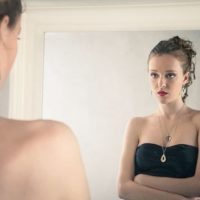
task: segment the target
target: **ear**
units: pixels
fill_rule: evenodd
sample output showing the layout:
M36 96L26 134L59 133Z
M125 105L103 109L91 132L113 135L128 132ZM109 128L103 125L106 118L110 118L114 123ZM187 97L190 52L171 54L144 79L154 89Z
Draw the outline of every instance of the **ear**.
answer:
M188 83L189 79L189 77L190 73L188 72L187 71L184 75L183 84L184 85Z
M8 26L9 22L9 18L8 16L4 16L2 20L0 22L0 41L5 44L7 42L9 33L10 33L10 30Z

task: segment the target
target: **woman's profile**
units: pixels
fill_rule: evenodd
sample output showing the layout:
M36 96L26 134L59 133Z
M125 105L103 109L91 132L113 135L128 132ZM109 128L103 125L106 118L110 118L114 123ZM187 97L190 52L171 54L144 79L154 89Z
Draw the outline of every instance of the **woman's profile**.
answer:
M90 200L89 192L83 164L81 158L78 144L74 135L68 126L60 122L49 120L41 120L27 121L8 119L0 117L0 199L3 200ZM11 69L17 53L17 41L19 37L21 26L22 5L20 0L0 0L0 87L7 78Z
M148 199L173 200L194 199L200 195L200 156L199 152L200 146L200 111L193 109L186 105L186 99L188 95L188 88L192 83L195 77L195 58L196 54L191 41L176 36L166 40L162 40L151 50L148 60L148 72L152 95L157 99L158 105L154 113L144 117L135 117L130 120L126 128L118 179L118 192L120 198L128 200L141 200Z

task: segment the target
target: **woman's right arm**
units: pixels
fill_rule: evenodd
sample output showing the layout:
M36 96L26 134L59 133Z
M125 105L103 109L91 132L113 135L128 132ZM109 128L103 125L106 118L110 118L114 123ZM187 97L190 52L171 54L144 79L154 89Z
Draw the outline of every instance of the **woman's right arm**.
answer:
M148 199L166 200L170 199L171 200L186 200L187 198L180 195L175 194L166 192L160 190L152 189L152 188L140 185L134 182L134 176L135 167L134 169L135 161L135 152L139 142L139 134L143 125L143 120L140 118L133 118L128 124L125 133L125 137L124 139L122 152L120 165L118 179L118 192L119 198L127 200L144 200Z

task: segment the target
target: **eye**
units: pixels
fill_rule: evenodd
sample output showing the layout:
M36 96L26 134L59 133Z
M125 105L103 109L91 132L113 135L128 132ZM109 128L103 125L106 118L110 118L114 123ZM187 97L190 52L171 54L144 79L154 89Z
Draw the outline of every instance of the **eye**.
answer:
M153 79L158 78L159 75L157 73L153 72L151 72L150 75Z
M168 79L172 79L177 76L176 75L175 73L168 73L164 76Z

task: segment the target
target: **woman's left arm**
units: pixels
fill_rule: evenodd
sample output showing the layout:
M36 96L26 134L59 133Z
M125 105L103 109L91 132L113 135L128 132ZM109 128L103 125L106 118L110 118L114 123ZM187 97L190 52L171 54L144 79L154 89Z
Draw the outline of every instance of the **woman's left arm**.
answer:
M190 197L200 196L200 177L196 175L194 177L184 178L174 178L162 177L158 177L141 174L140 174L136 176L135 177L134 181L139 184L156 189L157 189L168 192L174 193L185 196Z
M178 194L189 197L200 196L200 123L198 123L200 120L199 114L196 119L196 123L198 127L198 151L199 149L195 174L193 177L183 178L176 178L160 177L152 176L141 174L135 176L134 181L139 184L157 189L164 191L165 191Z

